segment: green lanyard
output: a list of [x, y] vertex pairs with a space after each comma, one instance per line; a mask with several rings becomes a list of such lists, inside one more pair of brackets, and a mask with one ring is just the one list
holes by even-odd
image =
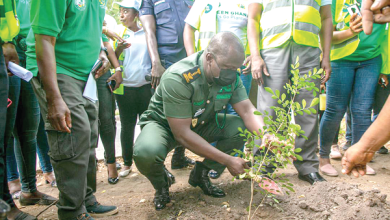
[[223, 121], [221, 127], [218, 120], [218, 113], [217, 111], [215, 117], [218, 128], [222, 129], [224, 128], [226, 123], [226, 119], [227, 109], [225, 109]]

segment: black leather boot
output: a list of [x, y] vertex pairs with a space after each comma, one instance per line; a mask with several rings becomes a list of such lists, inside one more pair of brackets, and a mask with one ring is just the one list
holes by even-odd
[[222, 189], [212, 184], [212, 183], [209, 178], [208, 174], [210, 169], [209, 169], [203, 165], [203, 163], [197, 161], [195, 166], [193, 170], [191, 171], [189, 180], [189, 184], [195, 187], [199, 186], [203, 191], [205, 194], [214, 197], [221, 198], [226, 196]]
[[157, 190], [156, 191], [155, 196], [153, 201], [155, 206], [155, 209], [158, 211], [164, 209], [169, 202], [171, 201], [169, 195], [169, 187], [167, 186]]
[[175, 148], [171, 161], [171, 169], [181, 169], [186, 167], [195, 165], [195, 161], [185, 156], [185, 148], [180, 146]]

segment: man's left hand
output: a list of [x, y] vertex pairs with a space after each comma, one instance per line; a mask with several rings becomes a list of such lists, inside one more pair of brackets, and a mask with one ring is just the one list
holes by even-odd
[[106, 81], [108, 82], [112, 81], [112, 80], [116, 82], [115, 89], [114, 87], [113, 91], [119, 88], [120, 84], [122, 84], [123, 80], [122, 76], [122, 72], [121, 71], [117, 71]]
[[331, 73], [332, 71], [330, 62], [329, 58], [323, 58], [322, 62], [321, 63], [321, 68], [323, 69], [324, 73], [324, 74], [321, 78], [321, 83], [326, 83], [329, 79], [331, 75]]
[[243, 64], [243, 65], [247, 67], [244, 69], [243, 69], [242, 73], [245, 75], [249, 74], [251, 69], [251, 56], [249, 55], [245, 60]]
[[[19, 58], [16, 50], [14, 45], [10, 43], [6, 43], [1, 47], [3, 48], [3, 52], [6, 65], [8, 71], [8, 62], [10, 61], [14, 63], [19, 65]], [[8, 72], [8, 75], [10, 76], [14, 75], [12, 73]]]
[[95, 78], [98, 79], [100, 77], [110, 69], [110, 63], [106, 55], [105, 51], [102, 50], [100, 53], [99, 57], [99, 60], [103, 61], [102, 62], [102, 66], [97, 70], [95, 74]]

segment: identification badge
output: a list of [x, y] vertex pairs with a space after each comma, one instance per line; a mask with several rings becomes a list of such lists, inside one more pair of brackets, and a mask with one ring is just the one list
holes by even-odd
[[205, 108], [201, 109], [198, 109], [194, 115], [194, 117], [198, 117], [200, 115], [204, 113], [205, 109]]
[[156, 6], [157, 6], [157, 5], [165, 2], [165, 0], [160, 0], [162, 1], [158, 1], [153, 4]]
[[198, 118], [195, 118], [193, 119], [192, 120], [192, 125], [194, 128], [197, 124], [198, 120]]

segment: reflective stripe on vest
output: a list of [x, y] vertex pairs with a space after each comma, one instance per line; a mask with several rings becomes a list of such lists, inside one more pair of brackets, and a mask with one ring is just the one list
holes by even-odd
[[[261, 24], [261, 49], [272, 48], [280, 46], [289, 39], [292, 38], [296, 43], [308, 46], [319, 47], [319, 40], [318, 35], [321, 28], [321, 17], [319, 11], [321, 3], [321, 0], [277, 0], [278, 1], [267, 2], [263, 3], [264, 8], [260, 24]], [[295, 16], [291, 16], [293, 12]]]

